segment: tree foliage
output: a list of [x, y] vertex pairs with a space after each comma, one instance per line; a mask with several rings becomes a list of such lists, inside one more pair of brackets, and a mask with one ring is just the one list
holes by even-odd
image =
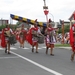
[[[64, 28], [64, 33], [69, 32], [70, 26], [71, 25], [65, 25]], [[60, 28], [59, 29], [58, 33], [62, 33], [62, 27]]]

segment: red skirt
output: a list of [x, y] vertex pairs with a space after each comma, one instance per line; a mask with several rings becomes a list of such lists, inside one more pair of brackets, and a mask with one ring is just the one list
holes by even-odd
[[54, 44], [46, 43], [46, 47], [54, 48]]
[[72, 49], [72, 51], [75, 52], [75, 46], [73, 44]]

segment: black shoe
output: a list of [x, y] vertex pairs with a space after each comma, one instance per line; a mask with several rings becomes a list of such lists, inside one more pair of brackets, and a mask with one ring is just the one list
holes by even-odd
[[54, 54], [49, 54], [52, 56], [54, 56]]
[[11, 54], [9, 51], [8, 54]]
[[32, 48], [32, 52], [34, 52], [34, 48]]
[[6, 48], [5, 53], [7, 53], [7, 49]]

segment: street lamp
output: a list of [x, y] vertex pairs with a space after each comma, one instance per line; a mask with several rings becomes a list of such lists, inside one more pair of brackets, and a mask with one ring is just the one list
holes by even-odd
[[53, 20], [54, 22], [54, 17], [52, 13], [48, 13], [52, 16]]
[[48, 23], [48, 15], [49, 11], [48, 10], [48, 6], [46, 6], [46, 4], [45, 0], [43, 0], [44, 2], [43, 10], [44, 8], [44, 14], [46, 15], [46, 19]]

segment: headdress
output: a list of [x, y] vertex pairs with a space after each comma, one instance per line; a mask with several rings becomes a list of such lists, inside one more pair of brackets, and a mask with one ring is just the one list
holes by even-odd
[[35, 22], [37, 22], [37, 19], [35, 19]]
[[48, 20], [48, 25], [51, 25], [52, 23], [51, 19]]
[[24, 27], [24, 24], [22, 24], [22, 27]]
[[51, 23], [52, 22], [50, 18], [48, 22]]
[[34, 24], [38, 25], [36, 24], [38, 24], [37, 19], [35, 19]]
[[73, 15], [74, 17], [74, 21], [75, 19], [75, 11]]

